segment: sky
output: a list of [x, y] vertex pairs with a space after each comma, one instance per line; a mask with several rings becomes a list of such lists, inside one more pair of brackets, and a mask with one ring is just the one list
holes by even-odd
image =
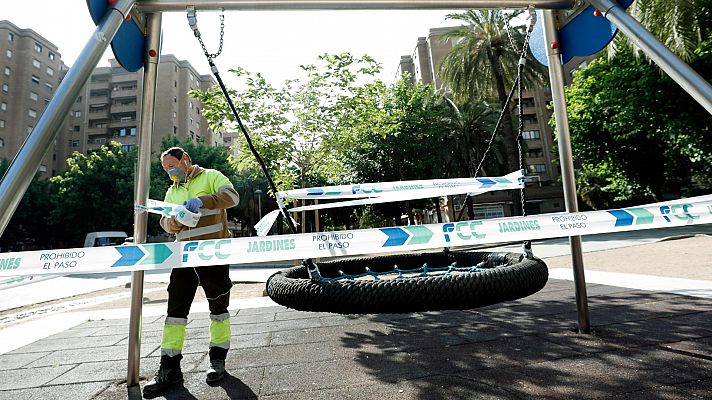
[[[412, 55], [418, 37], [427, 36], [430, 28], [459, 25], [456, 21], [444, 19], [446, 14], [459, 11], [447, 10], [419, 10], [399, 11], [227, 11], [225, 15], [225, 41], [222, 55], [215, 60], [224, 79], [231, 84], [226, 69], [239, 66], [253, 72], [261, 72], [274, 86], [280, 86], [285, 79], [299, 77], [299, 64], [315, 63], [317, 55], [324, 53], [349, 52], [357, 56], [368, 54], [382, 64], [384, 70], [378, 77], [387, 82], [393, 82], [401, 55]], [[0, 10], [0, 20], [8, 20], [19, 27], [32, 29], [56, 45], [64, 63], [71, 67], [95, 28], [87, 9], [85, 0], [25, 0], [13, 1], [5, 0]], [[201, 75], [211, 73], [201, 48], [188, 25], [185, 12], [163, 13], [163, 43], [162, 54], [173, 54], [179, 59], [188, 60]], [[198, 24], [207, 48], [210, 53], [217, 51], [219, 40], [219, 12], [198, 12]], [[110, 47], [98, 66], [108, 65], [108, 59], [113, 58]]]

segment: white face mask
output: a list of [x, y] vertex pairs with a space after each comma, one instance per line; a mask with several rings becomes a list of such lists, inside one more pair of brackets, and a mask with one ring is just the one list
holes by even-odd
[[175, 166], [168, 169], [167, 173], [169, 177], [173, 182], [177, 182], [178, 183], [186, 181], [187, 173]]

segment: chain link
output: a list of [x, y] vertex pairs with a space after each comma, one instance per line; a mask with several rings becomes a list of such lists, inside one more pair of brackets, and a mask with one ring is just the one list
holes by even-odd
[[221, 10], [220, 19], [220, 34], [219, 47], [216, 53], [209, 53], [204, 43], [200, 34], [197, 30], [197, 24], [196, 27], [196, 32], [198, 32], [196, 36], [205, 54], [209, 59], [213, 59], [219, 56], [222, 52], [224, 40], [224, 10]]

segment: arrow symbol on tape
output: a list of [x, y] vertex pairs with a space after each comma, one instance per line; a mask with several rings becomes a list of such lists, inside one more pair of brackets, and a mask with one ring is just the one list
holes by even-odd
[[148, 256], [140, 265], [155, 264], [159, 264], [163, 263], [166, 259], [172, 255], [172, 252], [169, 247], [164, 244], [158, 244], [154, 245], [144, 245], [143, 248], [148, 252]]
[[409, 237], [409, 234], [401, 228], [380, 228], [381, 231], [389, 237], [383, 245], [383, 247], [398, 246], [403, 245]]
[[480, 178], [476, 179], [481, 183], [482, 183], [482, 188], [488, 188], [495, 185], [496, 183], [496, 182], [490, 179], [484, 178]]
[[324, 194], [324, 190], [323, 189], [315, 188], [308, 188], [307, 191], [307, 195], [311, 196], [312, 195], [320, 195]]
[[408, 242], [409, 245], [418, 244], [428, 243], [433, 236], [433, 232], [427, 228], [423, 226], [412, 226], [404, 228], [408, 231], [413, 235], [411, 239]]
[[134, 265], [144, 256], [144, 252], [137, 246], [119, 246], [114, 248], [121, 254], [121, 258], [114, 263], [111, 267], [115, 267], [130, 266]]
[[632, 208], [627, 211], [625, 210], [608, 210], [607, 212], [614, 216], [616, 219], [615, 227], [624, 226], [632, 226], [635, 218], [635, 225], [643, 225], [652, 223], [655, 216], [644, 208]]

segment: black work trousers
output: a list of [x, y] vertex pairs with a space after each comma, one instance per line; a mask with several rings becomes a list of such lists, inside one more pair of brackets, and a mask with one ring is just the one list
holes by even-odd
[[[218, 315], [228, 312], [230, 293], [232, 282], [229, 276], [229, 265], [219, 265], [217, 266], [207, 266], [191, 268], [177, 268], [172, 270], [168, 287], [168, 298], [167, 317], [187, 318], [198, 286], [202, 286], [209, 304], [210, 315]], [[211, 358], [225, 359], [227, 350], [213, 347], [210, 351]]]

